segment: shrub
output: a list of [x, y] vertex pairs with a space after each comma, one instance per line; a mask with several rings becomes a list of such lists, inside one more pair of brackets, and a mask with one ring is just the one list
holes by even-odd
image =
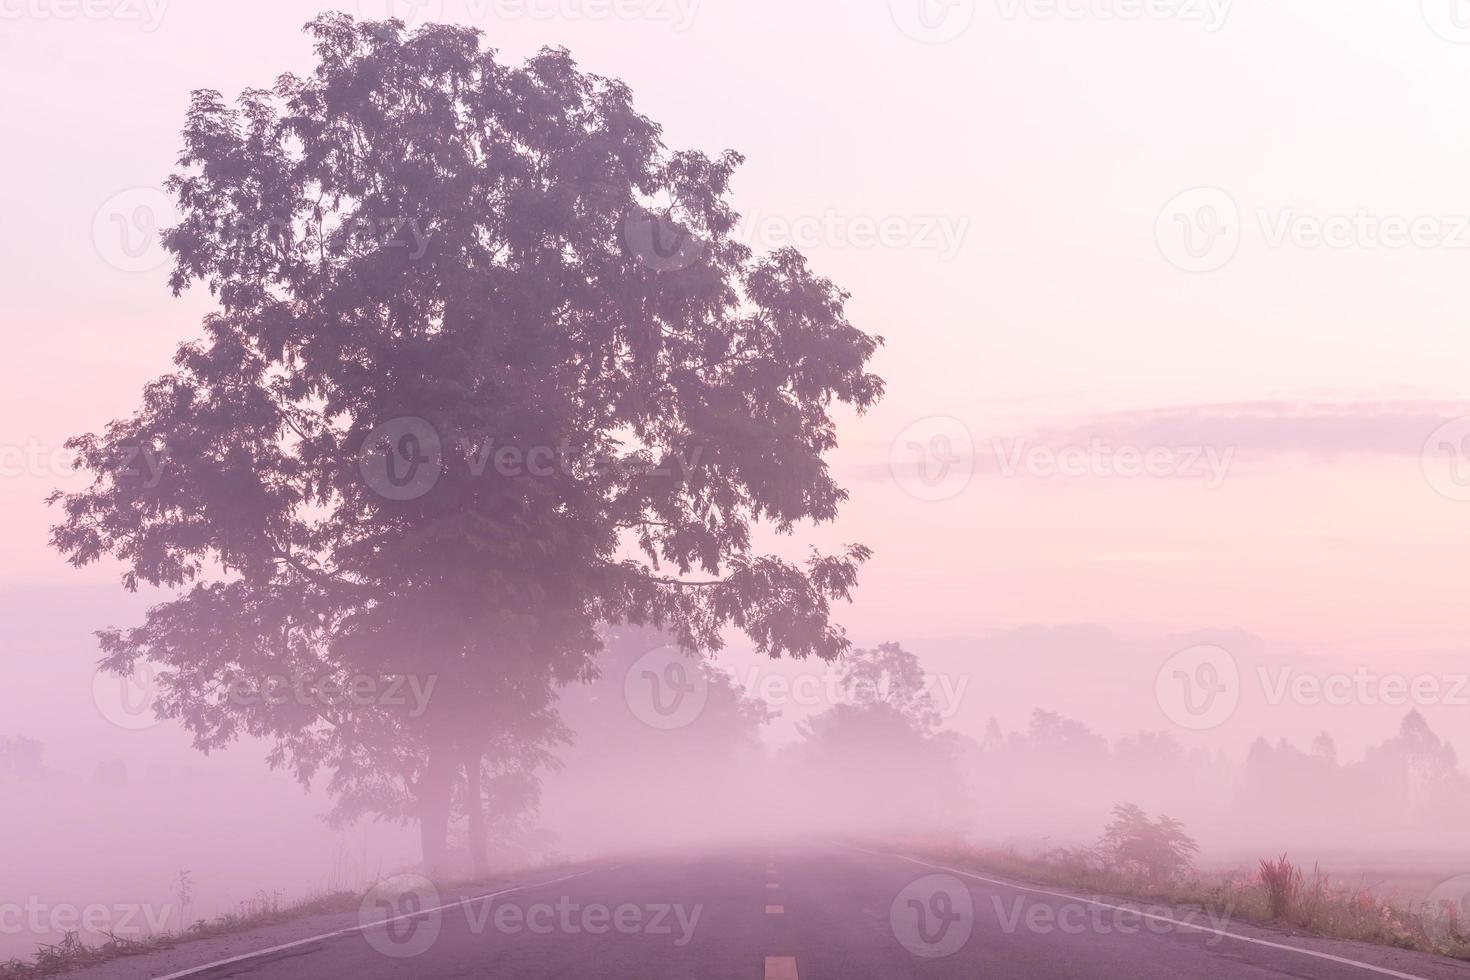
[[1099, 851], [1116, 869], [1146, 878], [1154, 883], [1174, 881], [1191, 871], [1193, 857], [1198, 851], [1198, 844], [1183, 831], [1182, 824], [1176, 819], [1161, 815], [1156, 821], [1134, 804], [1124, 803], [1113, 807], [1113, 819], [1105, 829], [1099, 843]]
[[1270, 911], [1273, 918], [1282, 918], [1289, 911], [1301, 887], [1302, 879], [1301, 870], [1290, 862], [1284, 853], [1279, 859], [1273, 860], [1261, 859], [1259, 863], [1261, 881], [1267, 892]]

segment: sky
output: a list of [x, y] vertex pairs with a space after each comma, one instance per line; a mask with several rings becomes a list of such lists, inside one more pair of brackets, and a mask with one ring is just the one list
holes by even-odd
[[[1371, 661], [1463, 649], [1459, 567], [1470, 537], [1470, 422], [1462, 375], [1470, 344], [1462, 285], [1470, 252], [1469, 134], [1453, 123], [1470, 68], [1470, 38], [1446, 2], [1357, 9], [1319, 2], [951, 0], [778, 3], [761, 0], [431, 0], [417, 4], [364, 0], [349, 12], [473, 23], [507, 59], [565, 44], [586, 68], [625, 79], [670, 146], [745, 153], [732, 189], [744, 236], [757, 248], [797, 243], [820, 271], [851, 291], [851, 321], [887, 341], [874, 363], [889, 393], [866, 417], [843, 416], [834, 467], [853, 495], [838, 521], [771, 547], [862, 541], [876, 550], [844, 621], [857, 642], [1084, 623], [1141, 635], [1237, 628], [1299, 650], [1344, 652]], [[46, 547], [47, 491], [71, 485], [60, 442], [126, 413], [210, 307], [203, 290], [172, 298], [151, 227], [167, 224], [157, 185], [170, 172], [190, 90], [207, 86], [231, 94], [310, 64], [301, 25], [323, 7], [266, 0], [0, 0], [0, 122], [12, 148], [0, 161], [0, 315], [11, 360], [0, 396], [0, 587], [104, 588], [116, 569], [71, 570]]]

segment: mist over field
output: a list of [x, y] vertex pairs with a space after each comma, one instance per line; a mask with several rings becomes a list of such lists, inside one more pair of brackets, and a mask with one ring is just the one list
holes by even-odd
[[[506, 780], [504, 813], [491, 812], [492, 867], [510, 869], [613, 855], [728, 847], [773, 839], [963, 840], [1035, 855], [1094, 845], [1114, 805], [1124, 801], [1179, 818], [1200, 844], [1199, 865], [1233, 871], [1282, 850], [1387, 894], [1419, 899], [1461, 865], [1470, 783], [1454, 752], [1468, 734], [1460, 706], [1387, 694], [1382, 704], [1344, 703], [1340, 695], [1301, 704], [1282, 694], [1296, 677], [1362, 678], [1351, 660], [1285, 658], [1243, 631], [1127, 638], [1099, 625], [990, 631], [973, 637], [933, 638], [911, 645], [922, 672], [917, 685], [880, 675], [871, 688], [845, 683], [841, 665], [774, 661], [732, 647], [698, 668], [655, 630], [615, 630], [601, 659], [601, 678], [562, 689], [559, 707], [568, 735], [536, 791]], [[83, 638], [63, 641], [45, 627], [81, 590], [34, 589], [12, 594], [6, 622], [38, 624], [32, 647], [71, 665], [63, 684], [10, 711], [31, 723], [4, 741], [6, 892], [38, 896], [47, 934], [8, 932], [4, 954], [19, 956], [60, 937], [69, 923], [53, 909], [76, 909], [158, 931], [261, 904], [357, 888], [418, 865], [413, 828], [370, 822], [336, 830], [324, 823], [324, 787], [308, 790], [262, 764], [266, 747], [250, 740], [202, 757], [169, 724], [152, 720], [148, 684], [97, 682]], [[1172, 652], [1200, 647], [1238, 651], [1246, 679], [1238, 706], [1220, 726], [1196, 732], [1173, 723], [1154, 686]], [[1424, 655], [1415, 674], [1456, 683], [1455, 657]], [[687, 701], [666, 680], [671, 664], [687, 666]], [[925, 700], [922, 709], [887, 710], [902, 689]], [[103, 592], [89, 598], [118, 614], [128, 605]], [[188, 903], [180, 902], [180, 872], [189, 872]]]

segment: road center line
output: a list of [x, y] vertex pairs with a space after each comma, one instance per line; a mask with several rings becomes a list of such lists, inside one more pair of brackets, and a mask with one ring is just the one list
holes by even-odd
[[799, 980], [797, 971], [796, 958], [789, 956], [780, 957], [766, 956], [765, 961], [765, 980]]
[[383, 919], [374, 922], [337, 930], [222, 959], [166, 975], [155, 980], [178, 980], [210, 970], [309, 944], [361, 932], [403, 920], [420, 917], [447, 909], [461, 907], [477, 902], [486, 901], [508, 894], [533, 888], [556, 884], [603, 870], [615, 870], [623, 865], [607, 868], [595, 868], [545, 881], [528, 883], [477, 896], [464, 898], [434, 907]]
[[1061, 898], [1102, 908], [1124, 912], [1144, 918], [1265, 947], [1291, 952], [1405, 980], [1431, 980], [1419, 975], [1402, 972], [1337, 955], [1285, 944], [1175, 919], [1170, 917], [1047, 889], [1025, 886], [900, 854], [873, 851], [854, 845], [838, 842], [842, 846], [874, 856], [897, 858], [922, 866], [1021, 891]]

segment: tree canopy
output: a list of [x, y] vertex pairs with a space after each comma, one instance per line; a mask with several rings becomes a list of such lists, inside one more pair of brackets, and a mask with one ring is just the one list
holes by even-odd
[[[173, 592], [136, 627], [103, 633], [104, 665], [125, 672], [141, 657], [160, 664], [161, 712], [181, 719], [206, 750], [244, 733], [273, 740], [272, 760], [307, 780], [329, 769], [340, 815], [403, 815], [415, 800], [431, 864], [454, 797], [478, 813], [482, 765], [535, 766], [562, 735], [549, 705], [552, 687], [592, 673], [600, 622], [654, 623], [691, 651], [716, 649], [733, 625], [766, 654], [834, 658], [849, 645], [829, 606], [849, 595], [866, 547], [795, 561], [753, 551], [752, 527], [831, 521], [845, 497], [823, 458], [836, 444], [834, 404], [865, 411], [883, 392], [867, 364], [881, 341], [847, 322], [844, 293], [790, 248], [759, 256], [730, 236], [738, 217], [726, 198], [740, 155], [667, 150], [622, 83], [581, 71], [565, 49], [545, 49], [518, 66], [503, 64], [471, 28], [366, 21], [328, 13], [307, 24], [317, 66], [226, 102], [217, 91], [196, 91], [187, 115], [178, 170], [167, 182], [182, 217], [164, 236], [175, 294], [202, 282], [218, 301], [199, 338], [179, 346], [174, 370], [148, 385], [134, 414], [68, 443], [95, 478], [88, 488], [62, 496], [52, 544], [78, 566], [111, 556], [130, 590], [144, 583]], [[425, 709], [319, 695], [363, 678], [438, 678]], [[273, 672], [311, 679], [308, 698], [239, 697]]]

